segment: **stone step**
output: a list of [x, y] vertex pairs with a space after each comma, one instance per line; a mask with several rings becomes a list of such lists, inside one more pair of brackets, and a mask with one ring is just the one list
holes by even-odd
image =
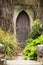
[[6, 65], [42, 65], [41, 62], [34, 61], [28, 60], [7, 60], [6, 63]]
[[24, 45], [17, 45], [21, 48], [24, 48], [26, 46]]

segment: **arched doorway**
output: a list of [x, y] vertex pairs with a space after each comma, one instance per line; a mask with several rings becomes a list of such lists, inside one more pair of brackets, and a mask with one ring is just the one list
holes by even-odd
[[16, 23], [16, 35], [19, 42], [24, 42], [27, 38], [28, 34], [30, 31], [30, 20], [28, 15], [25, 11], [21, 11], [23, 12], [20, 12], [17, 18]]

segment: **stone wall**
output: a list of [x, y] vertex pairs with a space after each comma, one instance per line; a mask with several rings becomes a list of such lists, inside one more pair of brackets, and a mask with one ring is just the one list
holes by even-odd
[[40, 0], [40, 3], [41, 15], [40, 15], [42, 23], [43, 23], [43, 0]]
[[[13, 33], [14, 31], [13, 16], [15, 7], [16, 6], [30, 6], [34, 13], [34, 19], [40, 18], [39, 19], [41, 20], [43, 17], [43, 16], [42, 13], [41, 13], [43, 10], [42, 5], [40, 8], [40, 1], [42, 0], [0, 0], [0, 27], [8, 32], [9, 32]], [[42, 16], [40, 16], [41, 14]], [[41, 11], [41, 10], [42, 10], [42, 11]]]
[[37, 48], [37, 59], [38, 61], [43, 63], [43, 45], [38, 45]]
[[13, 4], [10, 4], [12, 3], [6, 0], [2, 1], [4, 0], [1, 0], [0, 3], [0, 27], [3, 29], [8, 31], [9, 32], [13, 32], [13, 18], [12, 20], [13, 16]]

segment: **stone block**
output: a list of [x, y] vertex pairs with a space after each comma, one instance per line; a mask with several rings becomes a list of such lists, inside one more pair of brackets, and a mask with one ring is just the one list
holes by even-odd
[[0, 61], [3, 57], [4, 59], [4, 45], [2, 44], [0, 44]]
[[4, 51], [4, 45], [2, 44], [0, 44], [0, 53], [2, 53], [3, 55]]
[[5, 59], [1, 59], [0, 61], [0, 65], [6, 65], [6, 60]]
[[43, 62], [43, 45], [38, 45], [37, 48], [37, 59], [39, 62]]

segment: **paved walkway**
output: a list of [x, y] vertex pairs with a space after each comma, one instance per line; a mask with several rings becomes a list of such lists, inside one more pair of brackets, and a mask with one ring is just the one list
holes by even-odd
[[41, 63], [36, 61], [26, 60], [7, 60], [6, 63], [8, 65], [41, 65]]
[[23, 53], [18, 53], [18, 55], [16, 59], [17, 60], [24, 60], [24, 58], [22, 54]]
[[8, 65], [43, 65], [39, 62], [30, 60], [24, 60], [23, 55], [20, 53], [18, 53], [18, 55], [16, 59], [17, 60], [7, 60], [6, 63]]

